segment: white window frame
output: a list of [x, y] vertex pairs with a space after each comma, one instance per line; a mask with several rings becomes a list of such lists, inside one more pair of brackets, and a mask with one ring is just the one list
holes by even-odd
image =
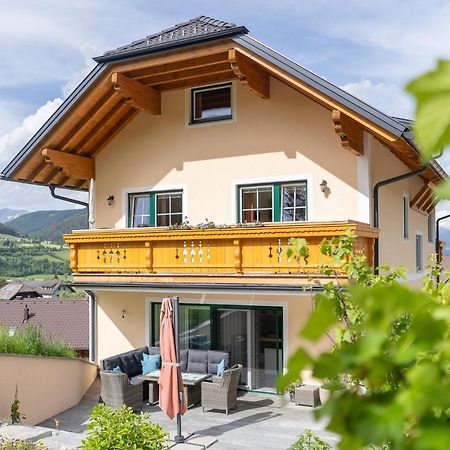
[[404, 192], [402, 196], [402, 232], [403, 238], [405, 241], [409, 241], [410, 232], [409, 231], [409, 194], [405, 192]]
[[[416, 231], [415, 236], [415, 259], [416, 273], [422, 273], [424, 270], [424, 244], [423, 233], [419, 231]], [[420, 246], [418, 249], [418, 242], [420, 242]], [[419, 265], [418, 263], [419, 260]]]
[[432, 212], [428, 214], [427, 219], [427, 240], [429, 244], [433, 244], [435, 241], [435, 229], [436, 225], [435, 224], [435, 210], [432, 211]]
[[[308, 184], [307, 180], [300, 180], [300, 181], [288, 183], [282, 183], [280, 187], [281, 187], [280, 193], [281, 197], [280, 202], [280, 222], [289, 223], [295, 222], [300, 223], [308, 221], [308, 202], [309, 198], [308, 193]], [[291, 220], [293, 221], [285, 221], [283, 218], [283, 212], [284, 208], [283, 203], [283, 189], [286, 187], [290, 187], [294, 186], [305, 186], [306, 190], [306, 203], [305, 207], [295, 207], [295, 197], [294, 200], [294, 208], [293, 206], [294, 214], [295, 219], [295, 209], [300, 208], [305, 210], [305, 220], [301, 221]]]
[[[270, 188], [272, 195], [272, 207], [270, 208], [272, 212], [271, 216], [272, 220], [269, 222], [263, 222], [266, 223], [273, 223], [274, 219], [274, 190], [272, 184], [265, 184], [261, 185], [258, 184], [254, 185], [245, 185], [239, 187], [240, 202], [240, 211], [238, 211], [239, 219], [240, 222], [243, 222], [243, 215], [244, 211], [243, 204], [243, 189], [257, 189]], [[268, 208], [259, 208], [259, 198], [257, 193], [257, 206], [256, 208], [257, 216], [259, 211], [265, 211], [270, 209]], [[248, 209], [245, 211], [253, 211], [253, 209]]]
[[[130, 225], [130, 228], [138, 228], [138, 226], [134, 226], [133, 222], [134, 216], [135, 218], [134, 209], [134, 199], [137, 198], [148, 198], [149, 206], [148, 223], [150, 224], [146, 226], [150, 226], [151, 215], [150, 204], [150, 192], [146, 193], [135, 193], [129, 194], [129, 201], [131, 200], [130, 216], [131, 216], [129, 221]], [[141, 215], [141, 217], [146, 217], [142, 215]]]
[[[161, 191], [163, 192], [156, 191], [158, 192], [153, 192], [155, 196], [155, 209], [154, 213], [155, 221], [155, 227], [158, 227], [158, 216], [169, 216], [169, 225], [166, 226], [172, 226], [172, 216], [181, 214], [181, 221], [183, 221], [183, 191], [173, 191], [167, 192]], [[171, 210], [172, 201], [172, 197], [169, 197], [169, 213], [158, 213], [158, 197], [161, 196], [172, 195], [174, 194], [181, 194], [181, 213], [172, 213]]]

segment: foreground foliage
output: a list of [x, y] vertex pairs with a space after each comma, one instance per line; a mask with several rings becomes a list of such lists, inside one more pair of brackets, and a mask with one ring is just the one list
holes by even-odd
[[[333, 267], [342, 264], [349, 286], [340, 286], [337, 278], [324, 286], [324, 292], [315, 296], [315, 309], [300, 333], [301, 337], [314, 343], [327, 336], [334, 339], [333, 348], [317, 357], [312, 356], [303, 348], [298, 349], [288, 362], [288, 372], [281, 380], [281, 389], [296, 380], [303, 369], [312, 367], [314, 376], [320, 379], [338, 380], [347, 387], [343, 390], [336, 388], [328, 401], [318, 412], [318, 416], [329, 418], [328, 430], [341, 435], [340, 449], [355, 450], [368, 446], [381, 447], [388, 444], [390, 449], [413, 450], [447, 449], [450, 438], [450, 323], [449, 288], [443, 283], [436, 287], [431, 279], [427, 279], [425, 291], [415, 291], [398, 282], [403, 271], [386, 271], [380, 276], [372, 274], [363, 257], [350, 255], [356, 240], [352, 235], [323, 242], [321, 251], [331, 257], [332, 265], [322, 268], [325, 273], [336, 278]], [[360, 395], [362, 385], [367, 391], [364, 395]], [[329, 332], [335, 328], [334, 338]], [[433, 273], [439, 269], [434, 266]]]
[[25, 325], [24, 329], [17, 329], [12, 337], [9, 335], [8, 328], [0, 326], [0, 353], [19, 354], [41, 356], [70, 357], [75, 357], [75, 351], [64, 343], [58, 340], [52, 340], [45, 337], [40, 327], [32, 325]]
[[47, 450], [47, 447], [43, 443], [39, 442], [32, 442], [21, 440], [12, 440], [8, 439], [0, 442], [0, 450]]
[[305, 430], [295, 443], [288, 450], [332, 450], [332, 446], [317, 436], [310, 430]]
[[104, 450], [127, 449], [156, 450], [168, 449], [167, 441], [168, 436], [161, 426], [151, 422], [149, 413], [135, 414], [131, 408], [124, 405], [120, 410], [113, 410], [101, 403], [91, 411], [91, 420], [87, 426], [88, 430], [88, 436], [83, 442], [83, 449], [88, 450]]

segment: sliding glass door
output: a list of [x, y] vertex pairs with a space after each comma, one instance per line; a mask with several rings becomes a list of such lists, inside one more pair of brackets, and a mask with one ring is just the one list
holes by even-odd
[[[281, 307], [270, 307], [235, 305], [201, 305], [190, 303], [180, 303], [180, 347], [184, 349], [221, 350], [230, 353], [230, 365], [239, 364], [243, 365], [240, 382], [241, 387], [252, 390], [275, 392], [276, 377], [282, 372], [283, 348], [283, 313]], [[153, 345], [159, 345], [159, 323], [160, 303], [152, 303], [152, 332], [151, 341]]]

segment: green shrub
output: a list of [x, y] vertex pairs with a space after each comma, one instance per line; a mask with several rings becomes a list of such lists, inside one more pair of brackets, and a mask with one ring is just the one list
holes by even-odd
[[13, 336], [10, 336], [7, 327], [0, 327], [0, 353], [19, 354], [42, 356], [75, 357], [75, 351], [61, 341], [48, 339], [44, 336], [41, 328], [33, 325], [27, 325], [21, 330], [17, 329]]
[[291, 450], [330, 450], [332, 449], [331, 445], [321, 439], [317, 436], [310, 430], [305, 430], [300, 436], [298, 440], [288, 449]]
[[47, 448], [43, 443], [39, 442], [32, 442], [20, 440], [12, 440], [8, 439], [0, 442], [0, 450], [46, 450]]
[[113, 410], [103, 404], [100, 404], [91, 411], [91, 420], [87, 426], [88, 430], [88, 436], [83, 442], [83, 449], [88, 450], [104, 450], [127, 449], [154, 450], [159, 450], [168, 449], [168, 434], [164, 431], [160, 425], [155, 424], [150, 421], [150, 415], [147, 413], [135, 414], [131, 408], [124, 405], [120, 410]]

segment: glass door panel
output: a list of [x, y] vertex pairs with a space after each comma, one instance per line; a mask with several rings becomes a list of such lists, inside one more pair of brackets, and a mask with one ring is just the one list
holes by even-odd
[[240, 364], [243, 366], [241, 371], [240, 384], [248, 385], [248, 352], [249, 348], [248, 333], [248, 310], [221, 308], [220, 307], [213, 310], [215, 334], [215, 346], [217, 350], [228, 352], [230, 355], [230, 367], [236, 364]]

